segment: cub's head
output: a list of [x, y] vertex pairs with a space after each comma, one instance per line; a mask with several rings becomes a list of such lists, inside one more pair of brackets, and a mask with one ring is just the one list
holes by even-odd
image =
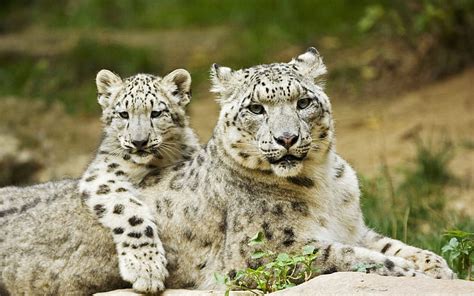
[[129, 153], [135, 158], [140, 158], [144, 161], [154, 155], [165, 155], [169, 152], [176, 149], [175, 145], [183, 128], [187, 126], [187, 119], [185, 113], [185, 106], [190, 102], [190, 95], [191, 79], [190, 75], [186, 70], [178, 69], [162, 78], [147, 74], [138, 74], [123, 80], [117, 75], [107, 70], [102, 70], [97, 74], [96, 81], [98, 93], [98, 101], [103, 110], [102, 119], [105, 124], [105, 132], [116, 154]]
[[278, 63], [258, 66], [235, 71], [227, 67], [222, 67], [214, 64], [211, 69], [212, 87], [211, 91], [218, 93], [221, 110], [218, 125], [217, 134], [226, 152], [239, 163], [248, 168], [267, 171], [271, 170], [277, 175], [283, 177], [297, 176], [310, 159], [314, 161], [328, 151], [333, 135], [333, 127], [330, 102], [321, 85], [316, 82], [317, 78], [326, 73], [326, 68], [318, 52], [313, 48], [309, 48], [306, 52], [287, 63]]

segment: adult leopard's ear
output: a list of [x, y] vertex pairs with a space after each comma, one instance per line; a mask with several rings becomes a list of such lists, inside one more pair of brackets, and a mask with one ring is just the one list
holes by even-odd
[[176, 69], [164, 77], [162, 81], [170, 87], [170, 92], [178, 105], [182, 106], [186, 106], [190, 102], [191, 96], [191, 75], [187, 70], [183, 69]]
[[316, 79], [321, 76], [327, 73], [327, 70], [319, 53], [314, 47], [309, 47], [306, 52], [293, 59], [289, 64], [292, 64], [296, 70], [304, 76], [312, 79]]
[[211, 67], [210, 73], [211, 79], [211, 90], [209, 91], [216, 93], [220, 95], [221, 99], [225, 98], [225, 95], [229, 93], [233, 90], [236, 80], [235, 75], [235, 71], [228, 67], [224, 67], [214, 63]]
[[104, 69], [99, 71], [96, 77], [96, 82], [98, 94], [98, 102], [103, 108], [107, 108], [111, 103], [111, 94], [113, 90], [121, 86], [123, 82], [119, 76], [112, 72]]

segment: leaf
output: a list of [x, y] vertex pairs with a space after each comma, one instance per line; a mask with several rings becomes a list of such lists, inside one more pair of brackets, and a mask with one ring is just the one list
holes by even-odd
[[267, 254], [265, 252], [261, 251], [258, 251], [254, 252], [252, 255], [251, 253], [251, 258], [254, 259], [258, 259], [263, 257]]
[[308, 246], [304, 246], [303, 249], [303, 255], [309, 255], [314, 253], [312, 252], [314, 252], [316, 248], [315, 247], [311, 245], [306, 245]]
[[264, 236], [263, 232], [258, 232], [251, 238], [250, 239], [248, 245], [250, 246], [263, 244], [264, 242]]
[[226, 284], [228, 280], [227, 276], [223, 275], [219, 273], [215, 272], [214, 274], [214, 278], [217, 283], [222, 284]]
[[275, 262], [270, 262], [268, 263], [264, 266], [268, 269], [274, 268], [273, 267], [275, 264]]
[[282, 253], [278, 254], [278, 255], [276, 260], [280, 262], [285, 262], [290, 260], [290, 258], [288, 254], [286, 253]]

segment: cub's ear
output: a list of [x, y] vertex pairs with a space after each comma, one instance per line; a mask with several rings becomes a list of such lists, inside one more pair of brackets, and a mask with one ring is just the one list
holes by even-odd
[[314, 47], [309, 47], [306, 52], [293, 59], [290, 63], [294, 65], [297, 71], [301, 73], [302, 75], [310, 78], [315, 79], [327, 73], [327, 70], [319, 53]]
[[191, 96], [191, 75], [187, 70], [183, 69], [176, 69], [167, 75], [163, 78], [162, 82], [166, 84], [170, 87], [170, 92], [180, 106], [186, 106], [190, 102]]
[[110, 104], [111, 94], [111, 90], [122, 85], [122, 80], [119, 76], [108, 70], [103, 70], [99, 71], [96, 77], [96, 82], [98, 94], [98, 101], [100, 105], [104, 108], [108, 107]]
[[234, 71], [228, 67], [224, 67], [214, 63], [211, 67], [210, 73], [211, 79], [211, 92], [217, 93], [223, 96], [226, 92], [230, 92], [232, 90], [232, 86], [234, 79]]

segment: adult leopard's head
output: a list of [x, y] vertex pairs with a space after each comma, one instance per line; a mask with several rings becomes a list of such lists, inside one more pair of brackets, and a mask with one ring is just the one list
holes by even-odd
[[211, 91], [219, 93], [219, 101], [222, 107], [218, 124], [218, 135], [227, 153], [239, 163], [248, 168], [260, 170], [271, 170], [277, 175], [283, 177], [293, 177], [299, 174], [309, 159], [316, 160], [322, 154], [327, 153], [333, 136], [333, 126], [330, 102], [321, 85], [316, 82], [317, 78], [326, 73], [326, 68], [318, 52], [313, 48], [309, 48], [305, 53], [295, 58], [288, 63], [278, 63], [266, 65], [261, 65], [235, 71], [227, 67], [222, 67], [214, 64], [211, 69], [211, 76], [213, 84]]
[[98, 93], [98, 101], [103, 110], [102, 119], [105, 124], [105, 131], [108, 139], [112, 139], [110, 145], [116, 149], [112, 152], [119, 154], [128, 153], [139, 162], [144, 161], [155, 155], [165, 155], [177, 147], [173, 146], [182, 132], [182, 128], [188, 125], [185, 113], [185, 107], [190, 101], [191, 76], [185, 69], [177, 69], [162, 78], [148, 74], [138, 74], [123, 80], [117, 75], [107, 70], [102, 70], [97, 74], [96, 81]]

